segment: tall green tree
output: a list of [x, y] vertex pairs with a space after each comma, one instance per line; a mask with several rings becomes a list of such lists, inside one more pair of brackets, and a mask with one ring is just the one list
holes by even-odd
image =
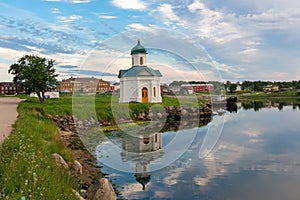
[[18, 86], [25, 89], [27, 93], [35, 92], [37, 95], [41, 103], [45, 103], [45, 97], [44, 95], [48, 88], [53, 86], [57, 84], [57, 74], [55, 74], [54, 61], [34, 55], [26, 55], [18, 59], [17, 63], [11, 65], [8, 73], [14, 75], [13, 82]]
[[229, 87], [229, 91], [231, 92], [235, 92], [237, 88], [237, 84], [230, 84]]

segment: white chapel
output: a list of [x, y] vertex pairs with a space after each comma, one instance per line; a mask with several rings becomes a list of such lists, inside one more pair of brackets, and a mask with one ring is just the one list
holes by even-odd
[[155, 70], [151, 68], [146, 65], [146, 61], [147, 49], [140, 44], [140, 40], [139, 39], [137, 45], [131, 49], [132, 63], [132, 67], [126, 70], [120, 70], [118, 77], [120, 80], [120, 95], [119, 102], [124, 103], [134, 101], [132, 102], [151, 103], [158, 103], [162, 102], [161, 92], [160, 85], [162, 75], [159, 70]]

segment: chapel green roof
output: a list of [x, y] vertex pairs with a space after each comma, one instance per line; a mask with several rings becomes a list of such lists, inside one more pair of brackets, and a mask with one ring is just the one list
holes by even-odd
[[147, 49], [143, 47], [140, 43], [140, 41], [139, 39], [137, 45], [132, 48], [131, 51], [131, 55], [140, 53], [144, 53], [147, 54]]
[[119, 73], [118, 78], [127, 77], [131, 77], [144, 76], [139, 74], [141, 73], [141, 72], [145, 70], [146, 71], [147, 71], [149, 75], [146, 76], [155, 76], [162, 77], [162, 75], [159, 70], [155, 70], [149, 67], [145, 66], [134, 66], [126, 70], [120, 70]]

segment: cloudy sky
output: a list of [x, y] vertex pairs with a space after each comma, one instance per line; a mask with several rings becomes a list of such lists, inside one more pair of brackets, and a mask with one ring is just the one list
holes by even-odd
[[234, 81], [253, 80], [299, 80], [300, 74], [300, 1], [292, 0], [288, 1], [282, 0], [242, 0], [238, 1], [230, 0], [223, 1], [209, 0], [168, 0], [164, 1], [152, 0], [32, 0], [22, 1], [18, 0], [2, 0], [0, 4], [1, 8], [0, 19], [0, 81], [9, 81], [13, 79], [8, 73], [9, 66], [17, 61], [17, 59], [26, 54], [34, 54], [56, 60], [56, 71], [60, 74], [59, 79], [67, 78], [71, 76], [92, 76], [101, 77], [113, 81], [117, 81], [118, 70], [131, 67], [130, 49], [136, 44], [138, 37], [148, 50], [148, 64], [153, 68], [161, 70], [166, 82], [176, 79], [193, 80], [230, 80]]

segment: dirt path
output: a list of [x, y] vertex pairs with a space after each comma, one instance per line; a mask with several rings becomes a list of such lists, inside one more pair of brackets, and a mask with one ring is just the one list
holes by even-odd
[[12, 130], [12, 126], [16, 120], [18, 115], [17, 108], [18, 105], [22, 100], [18, 98], [14, 97], [2, 97], [4, 98], [0, 98], [0, 144], [2, 144], [2, 143], [6, 137], [8, 137]]

